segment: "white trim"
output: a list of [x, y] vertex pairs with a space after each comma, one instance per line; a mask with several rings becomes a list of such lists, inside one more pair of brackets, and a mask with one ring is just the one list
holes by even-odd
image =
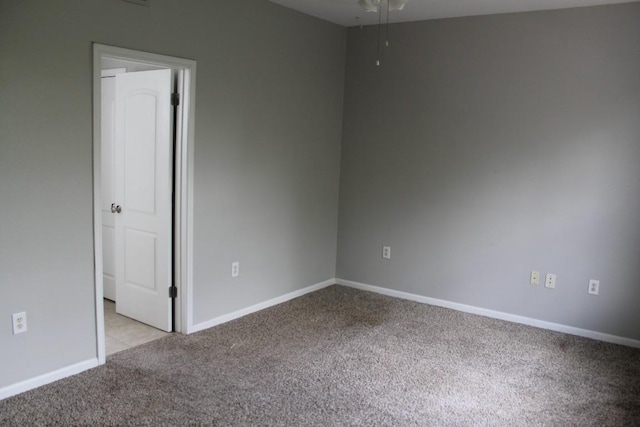
[[100, 365], [106, 363], [106, 354], [105, 343], [103, 297], [104, 297], [103, 278], [102, 224], [101, 201], [101, 104], [101, 62], [102, 56], [94, 44], [93, 63], [93, 144], [93, 197], [94, 259], [95, 303], [97, 351], [97, 360]]
[[59, 380], [71, 376], [75, 375], [87, 370], [98, 366], [99, 362], [97, 358], [94, 358], [51, 372], [17, 383], [5, 387], [0, 389], [0, 400], [2, 400], [36, 388]]
[[182, 122], [182, 138], [188, 141], [186, 148], [183, 144], [180, 160], [180, 173], [187, 178], [182, 181], [182, 186], [177, 189], [177, 211], [180, 222], [176, 229], [182, 249], [179, 253], [181, 259], [176, 263], [177, 275], [182, 286], [179, 287], [179, 296], [176, 314], [178, 321], [179, 331], [186, 334], [190, 333], [193, 326], [193, 232], [194, 206], [194, 146], [195, 124], [196, 66], [195, 61], [189, 71], [182, 74], [181, 91], [183, 98], [181, 102], [183, 110], [182, 118], [188, 118], [186, 125]]
[[327, 287], [336, 283], [335, 279], [331, 279], [307, 287], [296, 291], [291, 292], [275, 298], [244, 308], [228, 314], [223, 315], [207, 321], [194, 325], [192, 332], [196, 332], [216, 326], [262, 310], [282, 303], [304, 295]]
[[453, 302], [390, 289], [338, 278], [335, 282], [336, 284], [353, 288], [389, 296], [427, 304], [451, 309], [464, 312], [540, 328], [564, 333], [631, 347], [640, 348], [640, 341], [632, 339], [608, 334], [555, 323], [497, 311]]
[[100, 132], [101, 64], [102, 58], [130, 61], [176, 70], [180, 75], [181, 83], [178, 88], [182, 99], [179, 112], [181, 127], [177, 142], [179, 161], [179, 174], [176, 174], [176, 202], [174, 215], [176, 220], [180, 221], [176, 228], [175, 239], [175, 251], [176, 285], [179, 291], [176, 301], [176, 332], [187, 333], [191, 328], [192, 290], [193, 202], [195, 113], [196, 61], [98, 44], [93, 44], [93, 129], [94, 227], [94, 253], [96, 312], [97, 360], [100, 365], [106, 362], [104, 329], [102, 272], [103, 274], [100, 184], [101, 170]]
[[127, 72], [126, 68], [115, 68], [111, 69], [105, 69], [101, 70], [101, 77], [103, 78], [114, 77], [119, 74], [124, 74]]

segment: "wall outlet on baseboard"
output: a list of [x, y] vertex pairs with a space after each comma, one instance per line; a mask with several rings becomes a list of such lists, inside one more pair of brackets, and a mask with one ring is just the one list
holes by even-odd
[[16, 313], [12, 314], [12, 323], [13, 327], [12, 327], [14, 335], [22, 333], [27, 332], [27, 321], [26, 312]]
[[554, 289], [556, 285], [556, 275], [551, 273], [547, 273], [546, 275], [545, 282], [545, 287]]
[[389, 246], [383, 246], [382, 257], [384, 259], [391, 259], [391, 247]]
[[540, 272], [538, 271], [531, 271], [530, 276], [530, 284], [533, 285], [539, 285], [540, 283]]
[[234, 262], [232, 263], [232, 267], [231, 274], [232, 278], [238, 277], [239, 275], [239, 262]]

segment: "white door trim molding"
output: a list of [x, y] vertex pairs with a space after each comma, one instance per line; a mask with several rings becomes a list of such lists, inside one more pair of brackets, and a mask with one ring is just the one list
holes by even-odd
[[174, 220], [174, 275], [178, 289], [178, 296], [175, 303], [175, 320], [176, 332], [189, 333], [193, 331], [192, 296], [193, 237], [193, 183], [195, 111], [196, 61], [98, 44], [93, 44], [93, 138], [94, 244], [94, 265], [97, 353], [99, 364], [104, 364], [106, 359], [105, 346], [103, 302], [103, 277], [101, 202], [101, 140], [101, 63], [104, 58], [147, 64], [175, 70], [178, 75], [178, 91], [181, 97], [176, 122], [176, 143], [175, 162], [176, 166]]

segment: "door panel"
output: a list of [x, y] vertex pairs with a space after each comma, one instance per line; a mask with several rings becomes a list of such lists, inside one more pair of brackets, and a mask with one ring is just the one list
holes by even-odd
[[157, 236], [153, 233], [149, 233], [129, 228], [125, 230], [125, 277], [128, 285], [133, 286], [152, 291], [158, 291], [156, 288], [156, 276], [155, 272], [157, 245]]
[[152, 215], [156, 213], [155, 202], [156, 191], [154, 191], [156, 178], [156, 160], [164, 160], [156, 158], [156, 148], [162, 149], [165, 147], [157, 147], [156, 122], [158, 115], [156, 104], [159, 100], [156, 93], [149, 91], [138, 90], [128, 95], [127, 109], [136, 113], [136, 120], [130, 120], [127, 124], [127, 143], [124, 147], [125, 157], [124, 173], [126, 178], [125, 197], [125, 203], [128, 210]]
[[171, 258], [172, 254], [172, 162], [171, 117], [171, 70], [159, 70], [123, 74], [116, 76], [116, 201], [121, 207], [121, 213], [115, 215], [116, 268], [116, 312], [166, 331], [171, 331], [171, 302], [168, 289], [172, 282]]

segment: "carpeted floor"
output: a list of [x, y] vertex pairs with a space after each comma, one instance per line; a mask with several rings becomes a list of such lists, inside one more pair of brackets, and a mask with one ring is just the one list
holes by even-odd
[[608, 426], [640, 425], [640, 349], [628, 348], [336, 286], [331, 287], [229, 323], [189, 336], [174, 335], [110, 356], [103, 366], [0, 402], [0, 425], [75, 424], [103, 425], [149, 424], [154, 425], [310, 425], [469, 426], [485, 425]]

